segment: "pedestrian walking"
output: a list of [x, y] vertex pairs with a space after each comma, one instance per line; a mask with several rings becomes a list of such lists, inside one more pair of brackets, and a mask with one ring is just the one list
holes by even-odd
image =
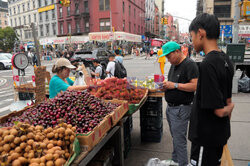
[[218, 18], [214, 15], [204, 13], [197, 16], [191, 23], [189, 28], [192, 38], [194, 48], [197, 52], [204, 51], [205, 57], [199, 66], [199, 74], [197, 90], [191, 114], [189, 130], [189, 139], [192, 143], [191, 148], [191, 158], [189, 166], [220, 166], [223, 148], [230, 136], [230, 118], [234, 105], [231, 100], [232, 94], [232, 81], [234, 73], [234, 68], [228, 56], [218, 48], [217, 41], [220, 35], [220, 24]]
[[160, 57], [166, 56], [168, 60], [171, 64], [171, 67], [168, 76], [168, 81], [163, 81], [163, 89], [165, 92], [165, 99], [168, 103], [166, 113], [167, 119], [170, 129], [171, 134], [173, 141], [173, 145], [172, 160], [169, 160], [169, 165], [187, 166], [188, 162], [187, 149], [187, 141], [186, 137], [187, 133], [187, 128], [190, 116], [191, 110], [191, 105], [193, 101], [194, 93], [196, 89], [197, 84], [198, 72], [198, 68], [194, 61], [184, 55], [181, 51], [180, 45], [173, 41], [167, 43], [162, 47], [163, 53]]
[[115, 61], [114, 63], [115, 59], [115, 55], [114, 54], [110, 54], [112, 55], [109, 55], [109, 62], [106, 69], [107, 77], [113, 77], [115, 74]]
[[115, 55], [115, 60], [121, 62], [119, 63], [123, 64], [123, 58], [120, 53], [120, 51], [121, 50], [117, 49], [114, 51]]

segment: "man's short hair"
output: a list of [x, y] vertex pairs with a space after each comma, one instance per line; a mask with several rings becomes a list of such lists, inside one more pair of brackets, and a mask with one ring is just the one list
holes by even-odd
[[114, 57], [116, 56], [113, 54], [111, 54], [110, 53], [109, 58]]
[[118, 56], [120, 54], [120, 50], [118, 49], [116, 49], [115, 52]]
[[206, 32], [206, 37], [209, 39], [218, 39], [220, 34], [220, 23], [217, 17], [217, 16], [206, 13], [201, 13], [203, 14], [198, 15], [191, 23], [189, 27], [189, 32], [194, 31], [196, 33], [197, 33], [199, 29], [204, 29]]
[[100, 60], [96, 59], [95, 60], [94, 58], [93, 63], [100, 63]]

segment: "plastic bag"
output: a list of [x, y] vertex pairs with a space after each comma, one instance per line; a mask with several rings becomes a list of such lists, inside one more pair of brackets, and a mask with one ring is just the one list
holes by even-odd
[[243, 77], [243, 78], [238, 81], [238, 88], [240, 92], [245, 92], [243, 93], [250, 92], [250, 78], [246, 76]]
[[150, 160], [149, 158], [148, 164], [147, 162], [146, 166], [169, 166], [169, 165], [168, 162], [169, 164], [168, 160], [163, 160], [161, 161], [160, 159], [156, 158], [151, 158]]
[[84, 80], [84, 75], [82, 71], [76, 71], [76, 77], [75, 75], [76, 79], [73, 85], [73, 86], [78, 85], [86, 85], [86, 84]]
[[227, 143], [223, 148], [223, 152], [221, 160], [221, 166], [234, 166], [231, 156], [230, 152], [228, 148]]

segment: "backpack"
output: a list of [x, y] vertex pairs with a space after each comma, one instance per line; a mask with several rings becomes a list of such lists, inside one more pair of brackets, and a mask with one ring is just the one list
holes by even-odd
[[101, 64], [100, 66], [102, 69], [102, 75], [101, 73], [100, 79], [105, 79], [107, 76], [106, 72], [103, 66]]
[[124, 66], [123, 65], [123, 64], [118, 61], [114, 61], [115, 63], [115, 69], [114, 76], [118, 78], [123, 78], [127, 77], [127, 72]]

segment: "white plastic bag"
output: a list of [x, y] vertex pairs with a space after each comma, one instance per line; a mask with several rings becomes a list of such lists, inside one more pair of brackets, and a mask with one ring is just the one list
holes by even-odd
[[76, 77], [75, 75], [76, 78], [74, 83], [73, 86], [78, 85], [86, 85], [86, 84], [84, 80], [84, 75], [82, 71], [76, 71]]

